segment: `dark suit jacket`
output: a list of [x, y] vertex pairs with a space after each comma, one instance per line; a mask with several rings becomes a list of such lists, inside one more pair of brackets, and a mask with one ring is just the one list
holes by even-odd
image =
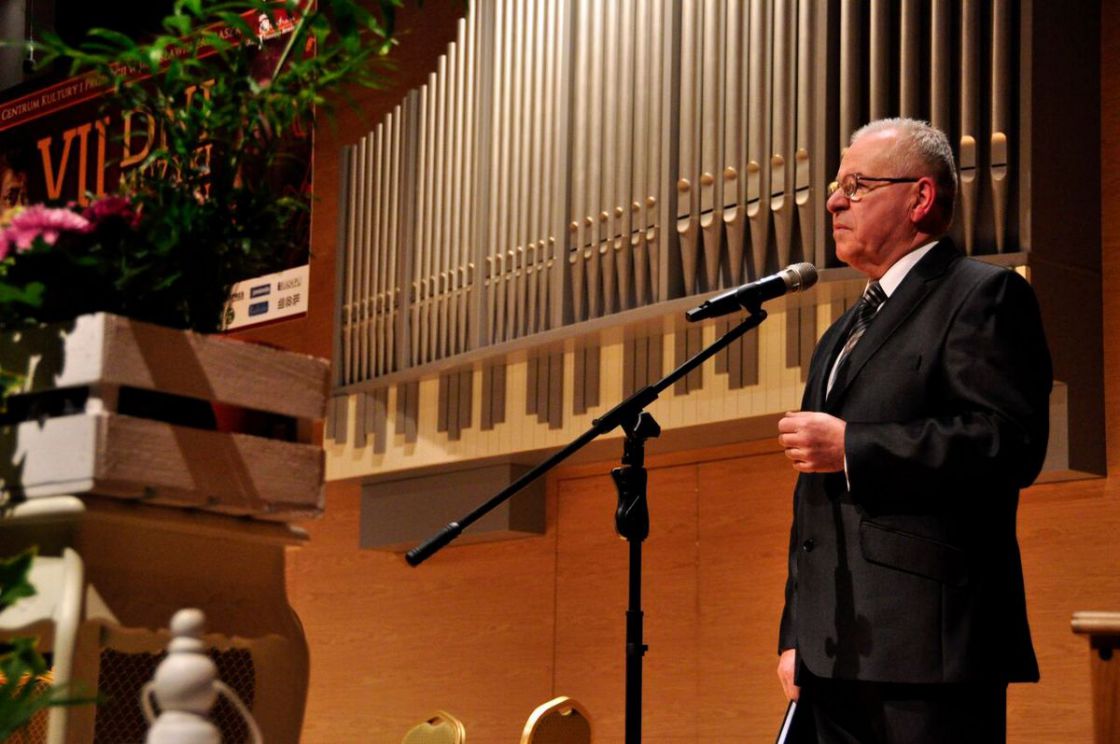
[[1019, 489], [1029, 485], [1040, 471], [1047, 442], [1051, 363], [1033, 290], [1016, 272], [963, 258], [948, 240], [942, 240], [913, 267], [853, 350], [826, 399], [827, 373], [845, 338], [852, 310], [826, 331], [814, 354], [801, 409], [827, 412], [847, 421], [845, 443], [850, 493], [843, 473], [800, 475], [795, 491], [786, 598], [779, 649], [796, 647], [799, 660], [816, 676], [891, 682], [932, 683], [974, 680], [1037, 681], [1038, 669], [1028, 626], [1016, 522]]

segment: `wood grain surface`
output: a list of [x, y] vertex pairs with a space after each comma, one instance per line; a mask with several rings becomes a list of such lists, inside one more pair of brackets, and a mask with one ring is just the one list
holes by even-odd
[[[373, 731], [370, 741], [388, 741], [440, 706], [462, 717], [475, 741], [503, 741], [513, 737], [535, 705], [561, 693], [577, 698], [590, 710], [597, 743], [623, 741], [625, 579], [627, 548], [613, 533], [614, 490], [606, 474], [613, 463], [572, 467], [550, 482], [548, 532], [543, 538], [451, 548], [418, 569], [408, 569], [397, 555], [357, 551], [358, 492], [354, 485], [330, 484], [325, 519], [311, 524], [309, 546], [290, 553], [289, 583], [293, 602], [304, 621], [312, 651], [312, 679], [305, 741], [326, 743]], [[781, 607], [793, 472], [775, 446], [756, 443], [735, 455], [733, 448], [695, 452], [690, 464], [683, 453], [652, 459], [650, 499], [652, 530], [645, 548], [646, 665], [645, 742], [768, 742], [784, 705], [775, 677], [777, 623]], [[1115, 608], [1120, 592], [1120, 560], [1112, 538], [1120, 529], [1120, 480], [1100, 480], [1036, 486], [1023, 494], [1020, 522], [1031, 621], [1043, 675], [1039, 685], [1014, 685], [1009, 696], [1009, 741], [1013, 744], [1063, 744], [1092, 737], [1088, 647], [1069, 627], [1074, 610]]]

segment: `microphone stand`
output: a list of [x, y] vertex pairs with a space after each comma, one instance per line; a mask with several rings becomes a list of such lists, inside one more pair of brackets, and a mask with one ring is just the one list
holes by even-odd
[[643, 613], [641, 607], [641, 544], [650, 532], [647, 499], [647, 472], [644, 466], [645, 440], [659, 436], [661, 428], [645, 408], [656, 400], [661, 392], [764, 321], [767, 314], [757, 302], [744, 308], [751, 314], [738, 325], [657, 382], [638, 390], [592, 423], [592, 427], [563, 448], [547, 458], [481, 505], [459, 520], [450, 522], [428, 540], [406, 553], [405, 558], [408, 564], [415, 567], [455, 539], [469, 526], [533, 481], [599, 436], [621, 427], [625, 435], [621, 465], [611, 472], [618, 494], [618, 502], [615, 518], [617, 533], [629, 542], [629, 598], [626, 616], [626, 665], [625, 744], [641, 744], [642, 660], [648, 647], [643, 641]]

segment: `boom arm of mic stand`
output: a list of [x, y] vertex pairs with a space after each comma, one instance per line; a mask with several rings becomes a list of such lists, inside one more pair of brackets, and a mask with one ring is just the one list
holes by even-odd
[[405, 554], [406, 563], [415, 567], [458, 537], [466, 528], [504, 502], [530, 483], [595, 439], [635, 417], [647, 406], [656, 400], [661, 392], [765, 320], [768, 314], [760, 306], [748, 308], [751, 314], [735, 327], [657, 382], [640, 389], [598, 419], [594, 420], [590, 428], [563, 448], [547, 458], [481, 505], [459, 520], [450, 522], [429, 539]]

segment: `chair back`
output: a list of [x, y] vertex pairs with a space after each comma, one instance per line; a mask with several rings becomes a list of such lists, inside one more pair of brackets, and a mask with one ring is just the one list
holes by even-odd
[[466, 737], [465, 727], [456, 717], [444, 711], [438, 711], [433, 716], [409, 730], [402, 739], [402, 744], [464, 744]]
[[566, 696], [560, 696], [539, 706], [530, 716], [523, 730], [520, 744], [591, 744], [591, 729], [590, 718], [586, 710], [580, 703]]

